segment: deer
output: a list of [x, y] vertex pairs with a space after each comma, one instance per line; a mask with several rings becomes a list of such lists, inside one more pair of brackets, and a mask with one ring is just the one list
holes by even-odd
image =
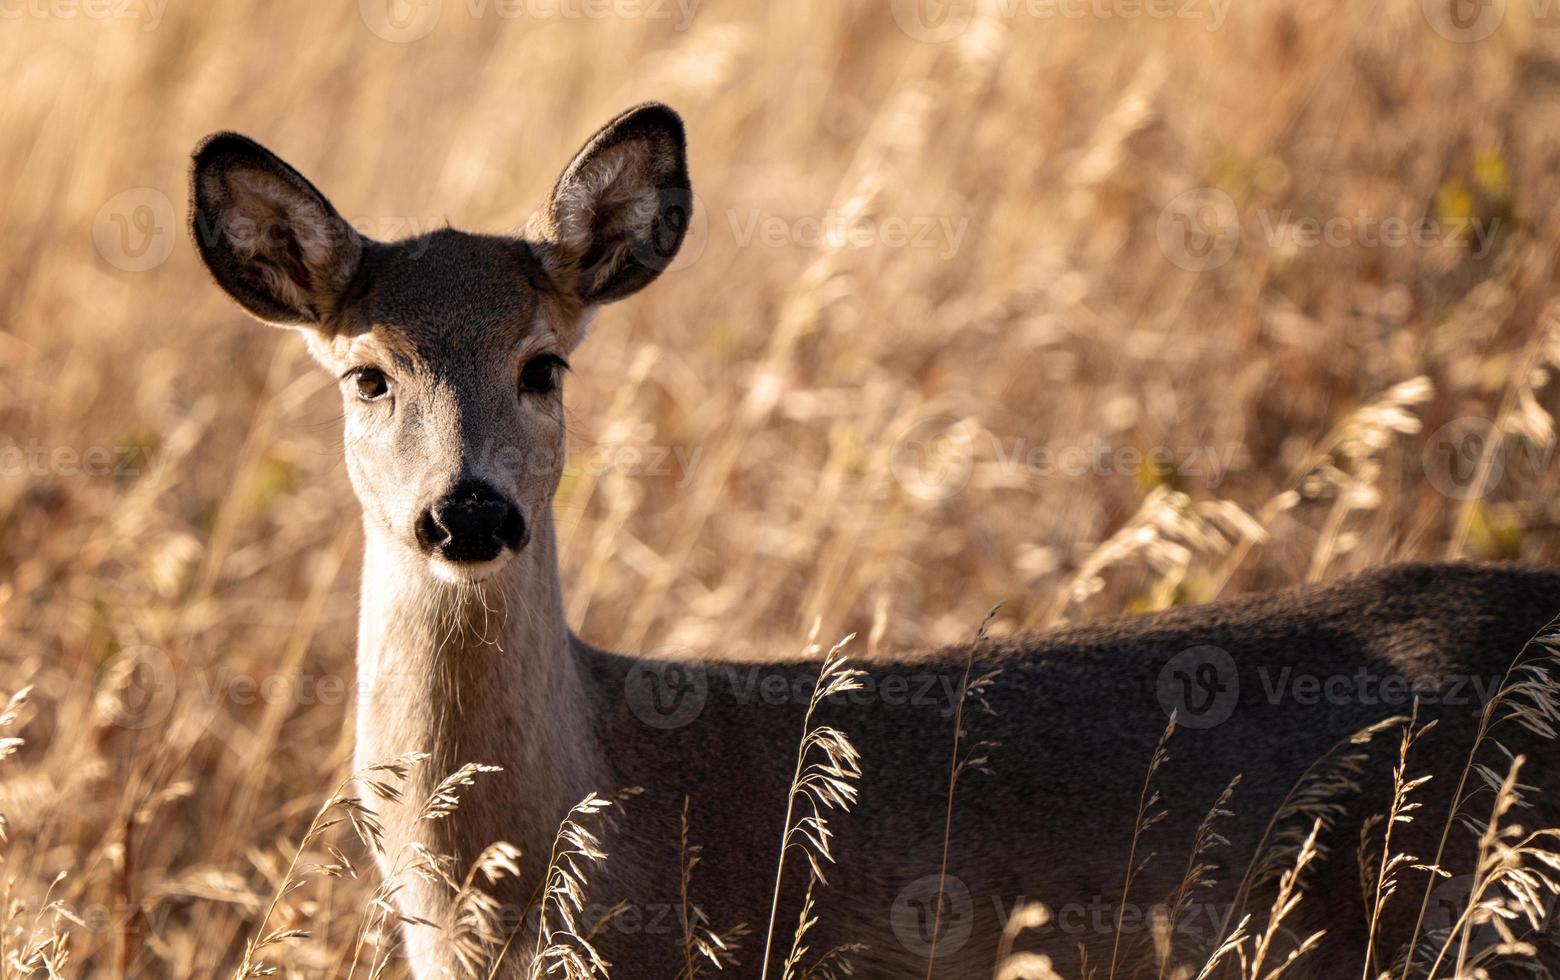
[[[688, 230], [692, 200], [683, 120], [668, 106], [648, 103], [619, 114], [587, 140], [519, 233], [481, 234], [445, 228], [392, 243], [361, 236], [306, 177], [256, 142], [229, 131], [208, 136], [193, 152], [190, 214], [194, 246], [218, 286], [258, 321], [295, 331], [341, 386], [346, 473], [360, 505], [364, 548], [357, 647], [356, 765], [426, 751], [402, 802], [382, 800], [387, 854], [413, 843], [469, 863], [495, 840], [519, 849], [520, 873], [493, 886], [506, 908], [533, 909], [560, 822], [588, 795], [638, 790], [599, 832], [608, 858], [587, 880], [592, 905], [635, 913], [603, 924], [591, 941], [617, 977], [687, 977], [682, 831], [701, 848], [692, 897], [716, 929], [746, 924], [733, 975], [755, 976], [801, 914], [806, 874], [775, 880], [780, 831], [818, 660], [796, 654], [750, 664], [709, 652], [694, 660], [615, 653], [584, 642], [566, 622], [552, 503], [565, 458], [563, 386], [597, 312], [650, 286], [671, 264]], [[860, 794], [854, 808], [829, 816], [836, 850], [806, 943], [816, 952], [847, 947], [860, 977], [990, 977], [1007, 919], [1023, 901], [1045, 903], [1053, 918], [1020, 939], [1070, 978], [1151, 946], [1145, 910], [1177, 887], [1182, 862], [1143, 853], [1186, 851], [1200, 822], [1237, 774], [1200, 902], [1216, 911], [1234, 900], [1275, 815], [1310, 767], [1362, 730], [1411, 713], [1407, 689], [1421, 700], [1413, 762], [1433, 779], [1416, 822], [1395, 830], [1397, 846], [1428, 861], [1491, 689], [1560, 609], [1560, 572], [1508, 565], [1446, 563], [1386, 565], [1340, 581], [1038, 632], [976, 637], [964, 645], [866, 659], [863, 696], [821, 703], [815, 721], [845, 730], [859, 752]], [[1327, 932], [1302, 963], [1320, 977], [1359, 975], [1366, 964], [1367, 926], [1356, 849], [1362, 822], [1390, 806], [1391, 761], [1372, 760], [1327, 826], [1328, 852], [1313, 864], [1287, 929]], [[398, 891], [408, 966], [419, 980], [463, 972], [437, 927], [450, 913], [450, 889], [414, 879]], [[1172, 716], [1178, 720], [1153, 806], [1165, 816], [1146, 831], [1130, 891], [1122, 891], [1150, 760]], [[447, 820], [414, 820], [415, 800], [464, 763], [492, 764]], [[496, 976], [526, 976], [535, 956], [536, 916], [518, 915]], [[993, 674], [963, 747], [956, 749], [957, 703], [971, 678]], [[1229, 924], [1211, 913], [1175, 939], [1212, 947]], [[948, 791], [956, 754], [979, 742], [985, 763]], [[1524, 783], [1546, 784], [1552, 752], [1530, 746]], [[1530, 827], [1556, 815], [1549, 795], [1534, 791]], [[1394, 903], [1410, 920], [1419, 909], [1415, 880]], [[1458, 829], [1444, 859], [1470, 855]], [[1246, 883], [1254, 910], [1273, 884]], [[780, 938], [764, 938], [777, 909]]]

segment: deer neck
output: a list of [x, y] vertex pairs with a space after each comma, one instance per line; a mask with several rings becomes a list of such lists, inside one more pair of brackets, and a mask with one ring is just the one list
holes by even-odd
[[[455, 586], [433, 579], [423, 560], [380, 529], [367, 526], [358, 650], [359, 704], [356, 757], [358, 768], [409, 752], [428, 752], [431, 758], [413, 770], [404, 805], [386, 808], [387, 865], [407, 842], [417, 842], [469, 864], [488, 845], [501, 839], [520, 848], [527, 879], [542, 874], [560, 820], [587, 792], [604, 789], [605, 765], [595, 737], [588, 676], [563, 613], [553, 530], [550, 515], [534, 528], [529, 545], [483, 583]], [[474, 786], [462, 788], [460, 810], [441, 820], [414, 820], [415, 812], [441, 779], [468, 763], [503, 766], [503, 771], [478, 775]]]

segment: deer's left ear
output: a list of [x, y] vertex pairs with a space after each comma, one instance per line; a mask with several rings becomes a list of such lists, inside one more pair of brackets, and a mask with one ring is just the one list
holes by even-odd
[[588, 307], [621, 299], [647, 286], [671, 263], [683, 241], [692, 213], [684, 130], [679, 116], [666, 105], [649, 103], [627, 111], [598, 131], [581, 149], [559, 179], [545, 208], [534, 218], [528, 232], [550, 276]]
[[362, 257], [363, 241], [318, 190], [297, 171], [259, 144], [236, 133], [217, 133], [204, 140], [194, 152], [191, 174], [191, 232], [199, 253], [218, 284], [258, 319], [278, 325], [323, 327], [336, 312]]

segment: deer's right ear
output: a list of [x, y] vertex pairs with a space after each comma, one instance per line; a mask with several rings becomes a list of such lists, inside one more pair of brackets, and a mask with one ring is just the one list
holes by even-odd
[[597, 132], [580, 150], [559, 179], [547, 206], [534, 217], [528, 233], [537, 244], [550, 275], [589, 307], [621, 299], [654, 281], [675, 257], [689, 225], [692, 204], [683, 125], [679, 116], [666, 105], [651, 103], [626, 111]]
[[217, 283], [243, 307], [261, 320], [285, 326], [320, 326], [334, 315], [361, 261], [363, 241], [315, 187], [291, 167], [256, 142], [235, 133], [217, 133], [204, 140], [194, 151], [191, 175], [191, 233], [198, 251]]

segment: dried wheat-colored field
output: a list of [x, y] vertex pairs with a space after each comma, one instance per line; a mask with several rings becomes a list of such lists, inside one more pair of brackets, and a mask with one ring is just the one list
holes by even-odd
[[574, 454], [557, 502], [569, 619], [588, 640], [620, 650], [776, 650], [859, 631], [859, 654], [966, 639], [999, 600], [994, 633], [1333, 577], [1392, 559], [1452, 555], [1550, 563], [1557, 549], [1550, 372], [1560, 353], [1550, 309], [1560, 218], [1560, 32], [1549, 9], [1511, 1], [1456, 20], [1440, 2], [963, 4], [806, 0], [790, 3], [270, 3], [239, 6], [136, 0], [104, 6], [37, 0], [0, 9], [7, 94], [0, 106], [0, 221], [9, 257], [0, 275], [0, 684], [32, 693], [6, 733], [26, 740], [0, 771], [9, 914], [0, 976], [40, 974], [68, 935], [64, 976], [228, 976], [261, 926], [309, 930], [266, 951], [286, 976], [347, 976], [374, 877], [313, 877], [266, 912], [313, 814], [348, 770], [359, 527], [339, 448], [339, 396], [295, 338], [247, 320], [209, 282], [183, 233], [188, 151], [208, 131], [245, 131], [300, 166], [366, 235], [396, 238], [448, 224], [485, 232], [519, 228], [582, 138], [623, 106], [665, 100], [687, 119], [698, 221], [676, 269], [646, 294], [605, 312], [576, 358], [567, 396]]

